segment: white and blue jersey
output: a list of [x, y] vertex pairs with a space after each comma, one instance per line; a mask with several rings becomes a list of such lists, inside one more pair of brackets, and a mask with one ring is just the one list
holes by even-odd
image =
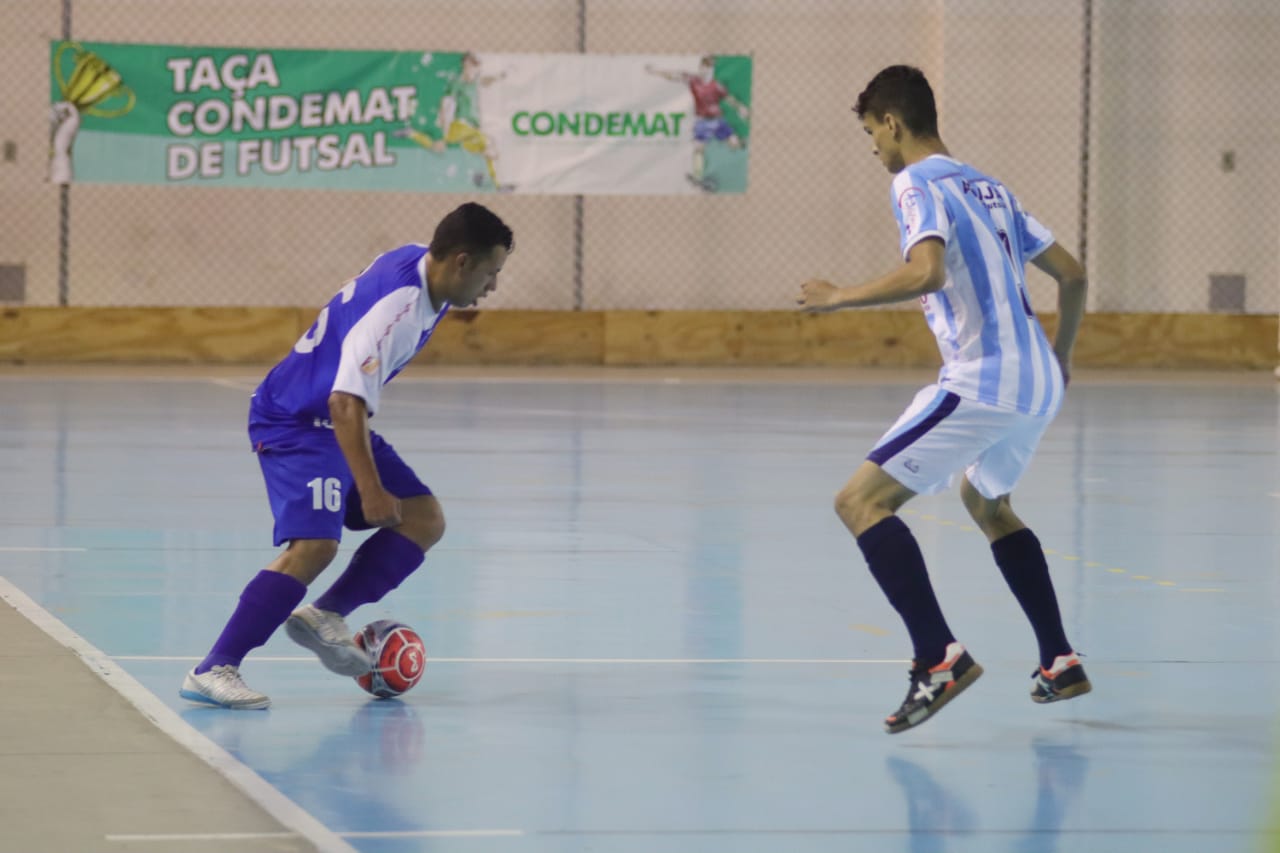
[[381, 387], [392, 378], [421, 350], [450, 305], [433, 306], [426, 283], [427, 245], [409, 244], [380, 255], [360, 274], [344, 286], [319, 313], [314, 324], [256, 388], [251, 407], [253, 414], [264, 420], [328, 421], [329, 415], [328, 398], [333, 391], [344, 392], [363, 398], [370, 417], [378, 410]]
[[1063, 400], [1064, 386], [1060, 368], [1050, 345], [1031, 308], [1026, 289], [1025, 264], [1055, 242], [1050, 232], [1022, 209], [1016, 198], [1001, 182], [949, 157], [935, 154], [902, 170], [893, 181], [891, 195], [900, 230], [903, 259], [919, 241], [933, 237], [945, 243], [946, 283], [940, 290], [922, 297], [926, 319], [936, 337], [944, 361], [937, 385], [965, 399], [1033, 415], [1054, 414]]

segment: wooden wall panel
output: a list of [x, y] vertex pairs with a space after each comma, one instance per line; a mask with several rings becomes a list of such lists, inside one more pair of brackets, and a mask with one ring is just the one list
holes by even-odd
[[917, 312], [847, 312], [823, 315], [810, 315], [788, 312], [688, 312], [607, 312], [605, 326], [605, 363], [612, 365], [721, 365], [744, 366], [851, 365], [909, 367], [938, 365], [939, 359], [934, 339]]
[[598, 365], [604, 362], [603, 316], [598, 312], [520, 311], [467, 311], [451, 310], [433, 334], [431, 341], [418, 357], [417, 362], [462, 365], [510, 364], [547, 365]]
[[159, 307], [155, 308], [12, 308], [0, 310], [0, 360], [12, 363], [100, 362], [229, 364], [274, 362], [290, 348], [312, 319], [301, 320], [298, 308], [209, 308]]
[[[940, 362], [934, 339], [916, 311], [852, 311], [826, 315], [806, 315], [794, 312], [496, 311], [451, 311], [419, 358], [420, 363], [457, 365], [802, 366], [934, 367]], [[315, 319], [314, 308], [32, 308], [0, 308], [0, 362], [262, 364], [280, 359]], [[1275, 316], [1190, 314], [1089, 314], [1076, 348], [1076, 366], [1202, 369], [1263, 369], [1277, 365], [1277, 320]], [[1051, 335], [1055, 317], [1042, 318]]]

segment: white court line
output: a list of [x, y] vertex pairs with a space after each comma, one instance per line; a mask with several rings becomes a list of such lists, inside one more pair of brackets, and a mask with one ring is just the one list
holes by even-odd
[[354, 848], [246, 766], [183, 720], [180, 716], [116, 664], [106, 655], [54, 617], [5, 578], [0, 577], [0, 597], [36, 626], [76, 655], [94, 673], [120, 694], [163, 732], [222, 775], [276, 820], [326, 853], [358, 853]]
[[[815, 425], [811, 419], [787, 419], [775, 420], [757, 419], [742, 421], [729, 412], [704, 416], [680, 415], [654, 415], [627, 411], [585, 412], [579, 409], [492, 405], [472, 403], [453, 403], [412, 399], [402, 400], [396, 399], [395, 404], [396, 410], [421, 409], [436, 411], [477, 412], [499, 415], [583, 420], [589, 416], [599, 421], [620, 421], [624, 423], [663, 424], [671, 423], [716, 426], [746, 426], [767, 431], [804, 429], [808, 431], [844, 433], [855, 428], [880, 429], [884, 422], [845, 420]], [[233, 389], [252, 392], [257, 383], [241, 384], [234, 380], [209, 379], [210, 383]], [[469, 382], [463, 379], [428, 380], [428, 382]], [[668, 380], [654, 379], [649, 384], [662, 384]], [[494, 378], [493, 383], [513, 381]], [[815, 426], [824, 428], [814, 430]], [[522, 383], [527, 380], [515, 380]]]
[[396, 399], [395, 404], [397, 414], [407, 410], [452, 411], [521, 417], [539, 417], [569, 419], [581, 421], [591, 418], [601, 422], [622, 422], [626, 424], [692, 424], [708, 426], [731, 426], [753, 428], [769, 431], [784, 430], [843, 434], [854, 429], [883, 428], [883, 421], [838, 420], [816, 423], [811, 419], [796, 418], [782, 419], [769, 419], [755, 418], [744, 420], [729, 411], [708, 414], [704, 416], [651, 414], [632, 411], [603, 411], [585, 412], [581, 409], [563, 408], [544, 408], [473, 403], [455, 403], [409, 399]]
[[255, 833], [221, 833], [191, 834], [108, 834], [104, 836], [106, 841], [122, 843], [151, 842], [155, 843], [166, 842], [223, 842], [297, 838], [297, 834], [289, 832], [259, 832]]
[[475, 829], [473, 830], [430, 830], [344, 832], [340, 834], [346, 838], [379, 839], [411, 838], [488, 837], [518, 837], [528, 835], [526, 831], [522, 830], [502, 829]]
[[[297, 838], [297, 833], [275, 833], [261, 832], [256, 833], [151, 834], [109, 834], [104, 837], [108, 842], [133, 843], [194, 842], [223, 842]], [[342, 838], [375, 839], [520, 837], [528, 834], [522, 830], [500, 829], [475, 829], [471, 830], [433, 830], [348, 832], [338, 833]]]
[[90, 549], [77, 547], [26, 547], [15, 546], [11, 547], [0, 547], [0, 552], [16, 553], [19, 552], [39, 552], [43, 553], [52, 552], [86, 552]]
[[[435, 657], [428, 656], [429, 663], [487, 664], [538, 664], [675, 665], [706, 664], [801, 665], [829, 665], [902, 664], [911, 662], [905, 659], [831, 659], [827, 658], [773, 659], [708, 658], [704, 659], [661, 658], [480, 658]], [[118, 661], [143, 662], [198, 662], [204, 658], [196, 656], [153, 656], [121, 655], [111, 659]], [[253, 656], [252, 662], [314, 663], [314, 656]]]

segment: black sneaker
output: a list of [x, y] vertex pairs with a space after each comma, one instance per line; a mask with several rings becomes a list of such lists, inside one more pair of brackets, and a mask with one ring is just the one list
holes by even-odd
[[1032, 673], [1033, 685], [1030, 696], [1034, 702], [1042, 704], [1070, 699], [1090, 692], [1092, 687], [1076, 653], [1056, 657], [1052, 666], [1048, 669], [1041, 667]]
[[935, 666], [927, 668], [920, 665], [914, 666], [910, 673], [911, 686], [900, 708], [885, 719], [886, 732], [891, 734], [900, 732], [923, 723], [981, 676], [984, 669], [974, 661], [961, 644], [954, 642], [947, 646], [945, 659]]

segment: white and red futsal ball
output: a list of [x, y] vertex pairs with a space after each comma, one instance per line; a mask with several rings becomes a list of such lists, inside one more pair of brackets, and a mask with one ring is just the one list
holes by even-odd
[[373, 663], [373, 670], [354, 679], [361, 688], [378, 698], [389, 698], [401, 695], [416, 685], [422, 677], [426, 662], [425, 646], [420, 636], [410, 627], [397, 621], [384, 619], [370, 623], [355, 634], [355, 644], [368, 652]]

